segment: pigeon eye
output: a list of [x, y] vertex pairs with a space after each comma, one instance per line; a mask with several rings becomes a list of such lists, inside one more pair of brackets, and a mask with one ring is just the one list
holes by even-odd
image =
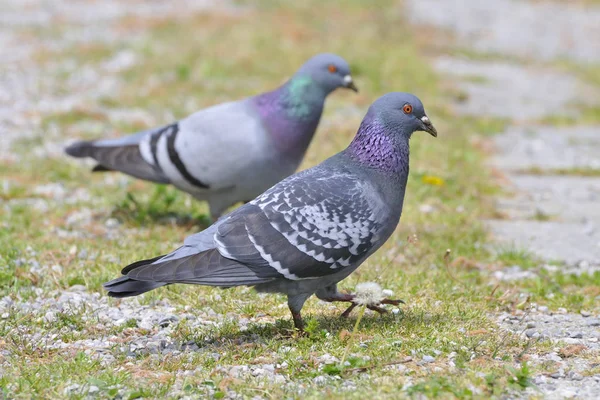
[[332, 73], [333, 73], [337, 72], [337, 67], [335, 65], [331, 64], [328, 67], [329, 72]]
[[412, 113], [413, 109], [412, 105], [408, 104], [405, 104], [403, 107], [403, 112], [406, 114], [408, 114]]

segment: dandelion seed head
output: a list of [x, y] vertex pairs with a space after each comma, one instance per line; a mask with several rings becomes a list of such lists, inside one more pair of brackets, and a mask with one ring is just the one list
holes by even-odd
[[357, 304], [362, 305], [378, 305], [385, 298], [384, 294], [380, 285], [374, 282], [364, 282], [356, 285], [355, 292], [355, 296], [354, 300]]

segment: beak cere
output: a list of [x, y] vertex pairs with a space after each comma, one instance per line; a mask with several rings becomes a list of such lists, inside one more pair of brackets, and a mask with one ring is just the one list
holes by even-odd
[[343, 79], [345, 87], [350, 89], [356, 92], [358, 92], [358, 89], [354, 83], [352, 78], [351, 75], [345, 75]]
[[437, 131], [427, 116], [423, 116], [421, 119], [422, 123], [422, 127], [425, 132], [427, 132], [434, 137], [437, 137]]

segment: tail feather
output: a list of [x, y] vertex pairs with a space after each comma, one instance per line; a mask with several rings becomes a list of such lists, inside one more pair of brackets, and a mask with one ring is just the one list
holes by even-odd
[[78, 158], [82, 158], [89, 157], [95, 159], [99, 164], [93, 168], [93, 172], [104, 171], [119, 171], [128, 174], [137, 178], [159, 183], [169, 183], [169, 179], [159, 170], [144, 159], [140, 151], [138, 143], [117, 144], [106, 144], [105, 141], [79, 141], [65, 148], [65, 152], [69, 155]]
[[115, 170], [104, 166], [100, 164], [97, 164], [92, 170], [92, 172], [100, 172], [113, 171]]
[[104, 284], [104, 288], [109, 291], [108, 294], [111, 297], [120, 298], [136, 296], [157, 288], [163, 286], [167, 285], [167, 283], [159, 282], [151, 282], [134, 280], [125, 275]]
[[123, 268], [121, 272], [124, 275], [126, 275], [131, 271], [139, 267], [151, 264], [160, 259], [164, 257], [165, 257], [165, 255], [161, 255], [150, 259], [141, 260], [130, 264]]
[[124, 268], [122, 272], [125, 275], [104, 284], [104, 288], [109, 291], [109, 297], [124, 297], [135, 296], [162, 286], [174, 283], [183, 283], [222, 287], [225, 288], [244, 285], [252, 286], [274, 280], [277, 276], [260, 276], [255, 272], [245, 265], [238, 262], [221, 256], [216, 249], [211, 249], [199, 253], [177, 258], [167, 258], [161, 263], [162, 256], [147, 260], [138, 261]]
[[79, 158], [92, 157], [93, 141], [78, 141], [65, 148], [65, 152], [69, 155], [73, 157]]

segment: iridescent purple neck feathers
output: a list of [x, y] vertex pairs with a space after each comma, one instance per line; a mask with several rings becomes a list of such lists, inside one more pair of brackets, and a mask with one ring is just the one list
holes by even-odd
[[354, 139], [346, 150], [350, 157], [364, 165], [374, 169], [393, 174], [399, 174], [403, 177], [408, 176], [409, 164], [409, 149], [408, 142], [404, 143], [401, 141], [397, 143], [385, 132], [386, 128], [372, 115], [367, 115], [363, 121]]
[[273, 91], [257, 96], [252, 99], [261, 119], [277, 150], [288, 155], [303, 155], [310, 143], [321, 117], [326, 94], [313, 85], [309, 78], [301, 77], [294, 77], [284, 85]]

